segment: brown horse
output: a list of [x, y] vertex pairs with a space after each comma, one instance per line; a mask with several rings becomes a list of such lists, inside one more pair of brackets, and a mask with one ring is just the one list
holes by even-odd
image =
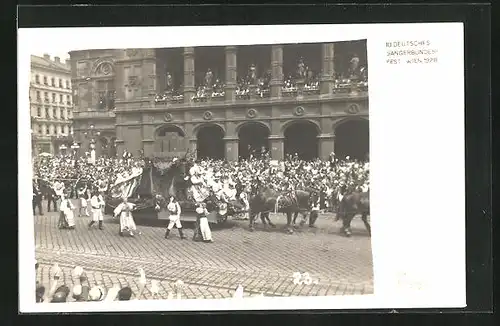
[[343, 223], [342, 232], [347, 236], [351, 236], [351, 222], [355, 215], [361, 214], [361, 217], [370, 236], [371, 234], [371, 227], [368, 221], [368, 217], [370, 214], [370, 209], [369, 192], [355, 192], [347, 194], [343, 197], [339, 204], [337, 215], [337, 219], [341, 219]]
[[257, 214], [261, 213], [261, 219], [264, 225], [266, 224], [266, 218], [269, 223], [269, 225], [274, 226], [269, 219], [269, 213], [274, 211], [285, 213], [287, 217], [287, 229], [289, 233], [293, 233], [292, 222], [292, 216], [294, 213], [305, 212], [309, 211], [309, 203], [310, 193], [302, 190], [296, 190], [295, 193], [296, 198], [292, 198], [289, 196], [266, 186], [260, 185], [260, 187], [254, 191], [249, 201], [250, 207], [249, 217], [250, 219], [250, 226], [249, 224], [250, 231], [254, 231], [254, 223]]

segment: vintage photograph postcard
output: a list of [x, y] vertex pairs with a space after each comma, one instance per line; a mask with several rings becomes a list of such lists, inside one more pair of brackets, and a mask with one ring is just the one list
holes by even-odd
[[[20, 312], [182, 311], [454, 307], [465, 307], [465, 231], [463, 26], [459, 23], [423, 24], [308, 25], [258, 26], [19, 29], [18, 94]], [[28, 210], [28, 190], [32, 188], [32, 210]], [[453, 163], [443, 167], [434, 163], [445, 160]], [[447, 192], [433, 195], [442, 186]]]

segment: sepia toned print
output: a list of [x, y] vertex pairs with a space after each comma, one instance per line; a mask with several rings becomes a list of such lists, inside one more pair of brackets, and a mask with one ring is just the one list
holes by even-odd
[[[368, 68], [366, 39], [330, 43], [288, 44], [139, 49], [69, 50], [65, 65], [57, 58], [32, 56], [33, 64], [43, 64], [44, 68], [32, 65], [30, 91], [33, 167], [33, 204], [36, 266], [37, 302], [64, 302], [160, 299], [205, 299], [261, 297], [353, 295], [373, 294], [373, 260], [371, 247], [370, 198]], [[45, 85], [44, 80], [63, 78], [68, 81]]]

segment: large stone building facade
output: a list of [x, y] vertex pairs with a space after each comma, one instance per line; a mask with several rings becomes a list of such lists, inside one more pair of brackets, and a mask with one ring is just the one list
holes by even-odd
[[71, 68], [69, 62], [62, 62], [58, 56], [51, 59], [50, 55], [46, 54], [42, 57], [31, 55], [31, 62], [30, 103], [31, 128], [32, 134], [32, 150], [35, 155], [43, 152], [48, 153], [55, 154], [59, 152], [61, 147], [69, 147], [71, 143], [73, 104], [71, 86]]
[[157, 156], [180, 155], [189, 149], [200, 157], [223, 158], [231, 160], [249, 156], [252, 151], [265, 147], [274, 159], [283, 159], [285, 155], [296, 154], [305, 159], [326, 158], [334, 151], [339, 157], [349, 155], [363, 160], [369, 152], [368, 95], [366, 52], [366, 40], [357, 41], [319, 44], [203, 47], [190, 47], [170, 49], [145, 49], [91, 50], [70, 52], [75, 111], [74, 116], [75, 135], [84, 150], [94, 142], [98, 155], [119, 155], [126, 150], [134, 155]]

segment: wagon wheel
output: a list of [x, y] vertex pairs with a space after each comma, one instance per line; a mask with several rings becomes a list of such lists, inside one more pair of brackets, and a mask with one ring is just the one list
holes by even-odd
[[223, 216], [219, 216], [217, 220], [217, 224], [221, 224], [226, 222], [227, 220], [227, 214]]

